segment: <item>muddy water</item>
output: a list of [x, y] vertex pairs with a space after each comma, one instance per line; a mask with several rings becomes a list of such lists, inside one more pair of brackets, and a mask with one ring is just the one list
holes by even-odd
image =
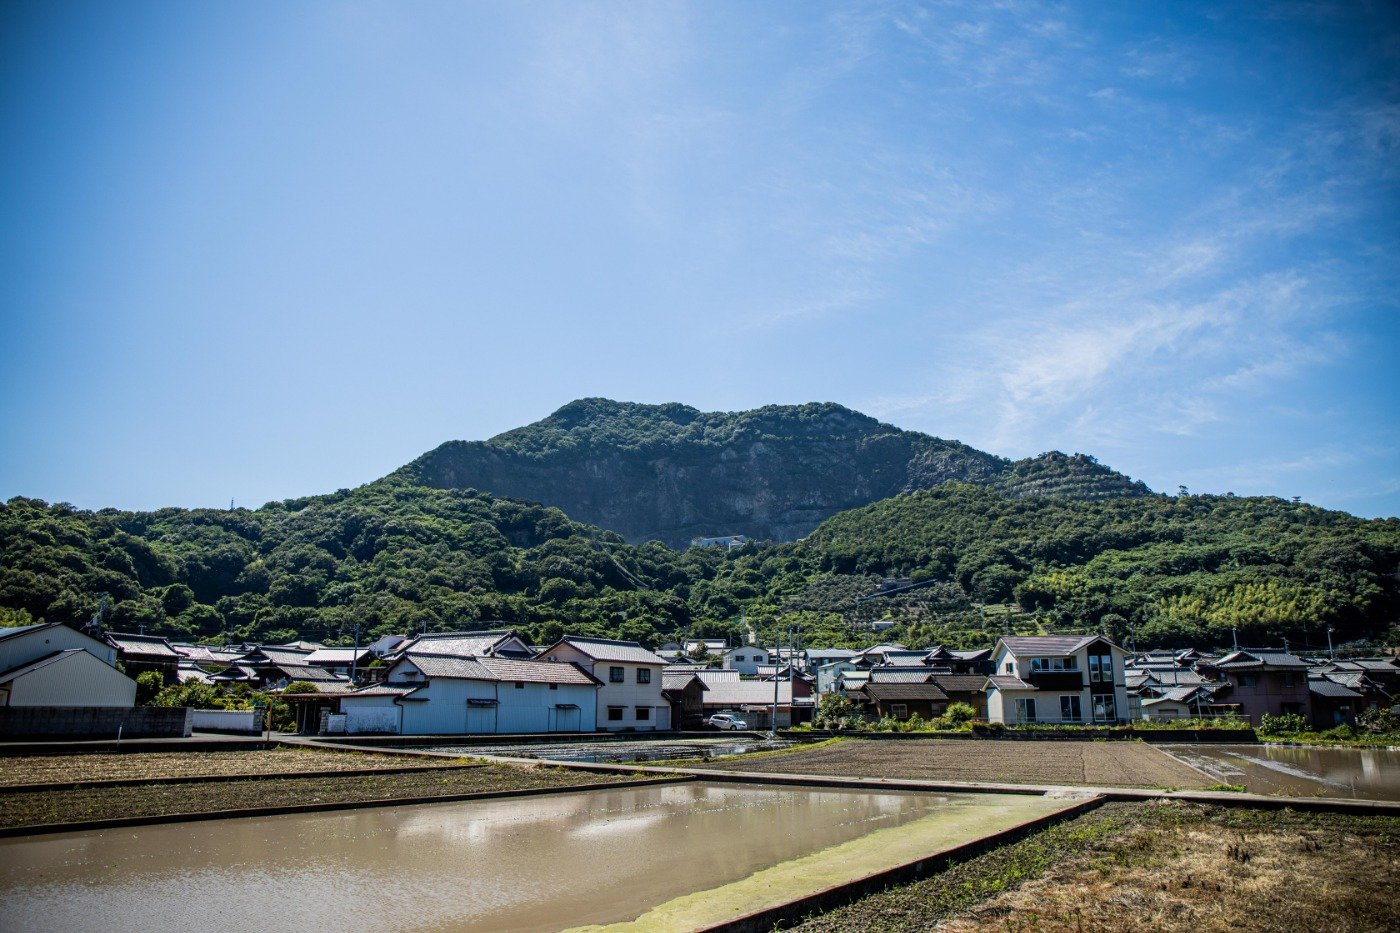
[[1257, 745], [1213, 745], [1209, 746], [1158, 746], [1173, 755], [1220, 778], [1222, 783], [1243, 784], [1248, 792], [1274, 795], [1340, 797], [1380, 800], [1400, 800], [1400, 751], [1385, 749], [1362, 749]]
[[514, 757], [531, 757], [556, 761], [610, 763], [629, 763], [721, 755], [742, 754], [788, 747], [793, 743], [787, 740], [760, 739], [751, 736], [699, 739], [682, 742], [633, 740], [562, 743], [525, 743], [494, 745], [446, 745], [414, 747], [418, 751], [444, 752], [466, 756], [491, 755]]
[[[725, 888], [816, 852], [888, 837], [924, 853], [1028, 819], [1065, 804], [1034, 797], [846, 792], [738, 785], [685, 784], [490, 801], [177, 824], [0, 841], [0, 928], [27, 931], [140, 930], [146, 933], [204, 928], [345, 931], [379, 927], [407, 930], [553, 930], [587, 924], [626, 921], [697, 891]], [[879, 867], [880, 850], [901, 851], [898, 846], [874, 846], [872, 852], [837, 859], [840, 870], [864, 874]], [[737, 890], [731, 905], [735, 915], [750, 910], [775, 892]], [[651, 929], [689, 929], [686, 908]]]

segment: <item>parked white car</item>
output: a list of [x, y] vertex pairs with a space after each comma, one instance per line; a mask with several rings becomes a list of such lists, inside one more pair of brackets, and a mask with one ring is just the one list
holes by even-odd
[[750, 728], [749, 724], [744, 720], [732, 714], [718, 713], [710, 716], [706, 721], [709, 726], [717, 729], [742, 731]]

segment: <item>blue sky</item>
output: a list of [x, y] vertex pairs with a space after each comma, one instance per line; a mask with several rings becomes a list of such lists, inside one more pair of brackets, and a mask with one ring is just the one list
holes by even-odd
[[1087, 452], [1158, 489], [1290, 495], [1368, 516], [1400, 514], [1400, 261], [1400, 14], [1391, 3], [655, 3], [8, 2], [0, 11], [0, 292], [6, 363], [0, 376], [0, 498], [20, 494], [96, 508], [250, 504], [367, 483], [444, 440], [486, 438], [588, 395], [734, 411], [775, 402], [836, 401], [895, 423], [1017, 458], [1052, 449]]

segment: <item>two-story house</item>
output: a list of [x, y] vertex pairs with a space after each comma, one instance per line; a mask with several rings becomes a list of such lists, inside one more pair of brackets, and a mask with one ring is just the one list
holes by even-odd
[[1067, 635], [1059, 636], [1007, 636], [999, 639], [991, 654], [995, 672], [986, 678], [986, 708], [989, 721], [1007, 724], [1026, 723], [1114, 723], [1128, 718], [1128, 699], [1124, 677], [1125, 651], [1101, 635]]
[[1226, 686], [1215, 691], [1216, 701], [1234, 708], [1253, 725], [1259, 725], [1262, 715], [1296, 714], [1307, 718], [1311, 717], [1308, 681], [1309, 662], [1278, 649], [1247, 649], [1233, 651], [1210, 665], [1225, 680]]
[[609, 731], [658, 731], [671, 729], [670, 704], [663, 695], [662, 671], [666, 668], [666, 661], [634, 641], [567, 636], [537, 654], [537, 659], [576, 664], [602, 684], [597, 691], [597, 729]]

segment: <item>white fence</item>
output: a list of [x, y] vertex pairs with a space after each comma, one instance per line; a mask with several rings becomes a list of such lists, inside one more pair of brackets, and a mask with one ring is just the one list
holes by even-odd
[[234, 732], [243, 733], [256, 733], [262, 731], [258, 711], [252, 710], [208, 710], [196, 709], [192, 711], [193, 716], [192, 729], [202, 731]]

